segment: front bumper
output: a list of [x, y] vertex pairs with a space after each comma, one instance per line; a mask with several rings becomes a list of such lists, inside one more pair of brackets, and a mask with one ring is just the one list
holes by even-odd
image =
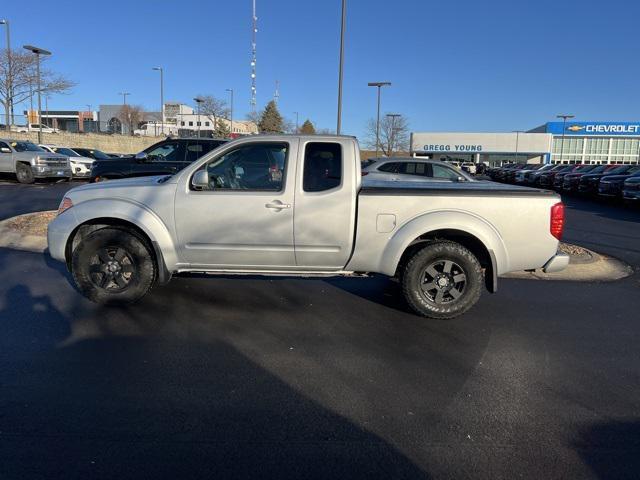
[[561, 271], [565, 269], [569, 264], [570, 257], [566, 254], [562, 253], [558, 253], [551, 258], [543, 267], [543, 272], [548, 273], [553, 273]]
[[44, 164], [37, 164], [31, 167], [35, 178], [72, 178], [72, 173], [71, 168], [67, 166], [52, 166]]
[[71, 162], [71, 168], [73, 177], [82, 178], [89, 178], [91, 174], [91, 169], [82, 163]]
[[73, 212], [73, 206], [56, 217], [53, 221], [49, 223], [47, 231], [47, 240], [49, 253], [52, 258], [64, 262], [66, 261], [65, 253], [68, 238], [78, 225], [76, 218]]
[[623, 190], [623, 197], [625, 200], [636, 201], [640, 201], [640, 190], [636, 189], [632, 190]]

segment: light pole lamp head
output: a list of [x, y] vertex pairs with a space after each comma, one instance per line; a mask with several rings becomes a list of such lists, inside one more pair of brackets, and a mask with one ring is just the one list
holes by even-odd
[[158, 71], [162, 71], [163, 69], [163, 67], [152, 67], [152, 70]]
[[575, 118], [575, 115], [559, 114], [555, 116], [558, 118], [560, 118], [564, 120]]
[[9, 22], [5, 19], [0, 19], [0, 24], [5, 25]]
[[391, 86], [391, 82], [370, 82], [369, 81], [368, 86], [379, 87], [387, 86]]
[[23, 48], [30, 51], [35, 54], [40, 55], [51, 55], [51, 52], [41, 48], [35, 46], [29, 45], [24, 45]]
[[204, 100], [204, 99], [200, 97], [195, 97], [193, 100], [197, 103], [199, 104], [205, 101]]

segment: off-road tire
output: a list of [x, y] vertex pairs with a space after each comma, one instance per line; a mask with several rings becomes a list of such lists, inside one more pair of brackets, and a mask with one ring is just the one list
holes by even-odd
[[30, 184], [34, 183], [35, 179], [31, 166], [27, 164], [23, 163], [16, 163], [16, 176], [19, 183], [26, 184]]
[[156, 267], [151, 250], [146, 241], [135, 233], [125, 228], [105, 227], [91, 233], [80, 242], [72, 253], [71, 272], [78, 290], [86, 297], [96, 303], [112, 305], [133, 303], [143, 297], [152, 287], [156, 278]]
[[[414, 311], [423, 316], [436, 319], [451, 319], [463, 314], [473, 306], [478, 300], [484, 285], [483, 270], [477, 258], [466, 248], [455, 242], [442, 240], [428, 243], [425, 247], [415, 252], [406, 264], [400, 276], [403, 294], [408, 304]], [[432, 285], [438, 285], [438, 281], [446, 282], [446, 286], [442, 289], [436, 287], [426, 292], [422, 290]], [[429, 275], [427, 268], [439, 275]], [[448, 274], [444, 271], [447, 267], [451, 270]], [[438, 269], [438, 264], [442, 264], [442, 270]], [[441, 292], [440, 302], [436, 301]], [[453, 279], [459, 279], [457, 284]], [[460, 275], [464, 275], [463, 281]], [[435, 270], [430, 267], [435, 266]]]

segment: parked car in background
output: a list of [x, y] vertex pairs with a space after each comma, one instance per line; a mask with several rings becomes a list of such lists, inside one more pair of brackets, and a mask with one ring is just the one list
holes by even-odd
[[635, 175], [625, 180], [622, 191], [622, 196], [625, 201], [629, 202], [640, 203], [640, 175]]
[[557, 174], [562, 174], [571, 172], [577, 168], [577, 165], [573, 164], [569, 165], [563, 165], [558, 169], [551, 170], [544, 172], [540, 175], [538, 185], [543, 188], [552, 188]]
[[588, 173], [597, 167], [597, 165], [582, 165], [578, 164], [574, 165], [574, 169], [567, 172], [560, 171], [554, 176], [553, 187], [556, 191], [561, 191], [562, 189], [564, 179], [565, 175], [572, 174], [584, 173]]
[[604, 173], [616, 167], [616, 165], [596, 165], [588, 171], [582, 170], [570, 173], [565, 174], [563, 178], [562, 185], [562, 191], [568, 193], [577, 193], [579, 189], [580, 180], [584, 175], [589, 174], [595, 174]]
[[461, 169], [466, 172], [472, 175], [475, 175], [477, 170], [476, 164], [473, 162], [465, 162], [461, 165]]
[[515, 173], [513, 181], [517, 184], [526, 184], [526, 175], [532, 172], [548, 170], [553, 165], [547, 164], [530, 164], [526, 167], [521, 169], [516, 172]]
[[147, 176], [173, 174], [179, 171], [205, 154], [228, 141], [223, 139], [201, 138], [173, 138], [164, 140], [152, 145], [136, 155], [117, 158], [109, 158], [105, 161], [99, 160], [94, 163], [91, 173], [91, 182], [97, 182], [106, 180], [141, 176]]
[[598, 196], [611, 199], [622, 199], [622, 191], [625, 180], [634, 176], [640, 175], [640, 165], [630, 169], [626, 173], [617, 175], [605, 175], [600, 181], [598, 187]]
[[569, 256], [557, 251], [564, 224], [564, 208], [557, 194], [547, 191], [483, 182], [362, 182], [358, 142], [353, 137], [316, 135], [271, 135], [242, 138], [216, 149], [174, 175], [121, 180], [81, 186], [67, 192], [48, 230], [48, 245], [51, 257], [66, 264], [80, 293], [98, 303], [130, 303], [142, 298], [155, 283], [167, 283], [175, 272], [203, 272], [222, 275], [283, 274], [303, 277], [320, 275], [345, 276], [372, 273], [398, 277], [407, 304], [422, 316], [448, 320], [466, 312], [477, 302], [483, 290], [496, 291], [499, 274], [542, 267], [547, 273], [562, 270], [569, 264]]
[[0, 139], [0, 172], [5, 173], [14, 173], [20, 183], [33, 183], [36, 179], [47, 178], [58, 178], [68, 180], [72, 177], [71, 169], [69, 159], [67, 156], [49, 152], [29, 141], [19, 141], [4, 139]]
[[375, 180], [389, 181], [396, 182], [400, 181], [417, 182], [423, 181], [440, 182], [445, 182], [476, 181], [467, 173], [450, 166], [448, 162], [443, 162], [439, 160], [429, 159], [423, 159], [411, 157], [404, 158], [396, 157], [380, 159], [364, 168], [362, 170], [363, 181], [367, 182]]
[[178, 135], [178, 127], [175, 125], [165, 123], [163, 126], [161, 123], [147, 123], [140, 126], [140, 128], [134, 130], [133, 132], [135, 136], [157, 136]]
[[604, 176], [615, 175], [622, 175], [638, 167], [637, 165], [619, 165], [614, 168], [608, 170], [604, 172], [592, 174], [588, 173], [582, 176], [579, 183], [578, 190], [579, 193], [585, 195], [597, 195], [600, 181]]
[[95, 160], [108, 160], [112, 158], [111, 156], [99, 150], [81, 147], [72, 147], [72, 149], [82, 156], [94, 159]]
[[72, 171], [73, 177], [78, 178], [88, 178], [90, 174], [91, 168], [94, 162], [94, 158], [85, 157], [79, 154], [74, 150], [70, 148], [53, 145], [41, 144], [40, 147], [52, 153], [57, 153], [68, 156]]
[[11, 130], [18, 133], [22, 133], [35, 132], [42, 131], [42, 133], [58, 133], [57, 129], [43, 125], [40, 128], [40, 124], [27, 124], [29, 125], [15, 126], [11, 126]]
[[531, 186], [540, 186], [540, 177], [548, 172], [552, 172], [557, 171], [565, 167], [564, 165], [558, 164], [548, 164], [551, 168], [542, 168], [533, 172], [529, 172], [525, 173], [525, 184]]

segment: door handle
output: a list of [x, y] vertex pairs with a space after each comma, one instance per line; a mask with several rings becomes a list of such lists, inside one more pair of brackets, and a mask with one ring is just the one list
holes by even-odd
[[282, 209], [286, 209], [291, 208], [291, 205], [289, 204], [282, 203], [282, 202], [278, 200], [274, 200], [273, 202], [265, 204], [265, 208], [273, 209], [277, 211], [281, 211]]

